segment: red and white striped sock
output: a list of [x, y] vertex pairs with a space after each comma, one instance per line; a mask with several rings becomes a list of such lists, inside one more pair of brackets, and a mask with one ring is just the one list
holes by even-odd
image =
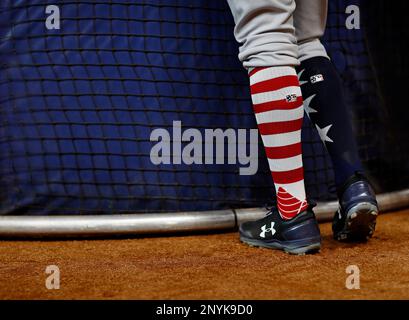
[[302, 95], [296, 71], [293, 67], [256, 67], [249, 72], [252, 101], [256, 118], [267, 156], [277, 195], [277, 205], [282, 219], [291, 219], [306, 209], [308, 205], [306, 199], [301, 144], [301, 130], [304, 112]]

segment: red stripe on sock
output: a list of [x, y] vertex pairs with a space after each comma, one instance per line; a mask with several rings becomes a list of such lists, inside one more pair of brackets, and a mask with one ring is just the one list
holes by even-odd
[[250, 73], [249, 71], [249, 75], [248, 73], [249, 77], [250, 77], [259, 71], [263, 70], [269, 67], [255, 67]]
[[277, 197], [279, 197], [281, 199], [285, 200], [292, 199], [296, 198], [292, 196], [292, 195], [288, 193], [280, 187], [278, 193], [277, 192]]
[[253, 104], [253, 109], [255, 113], [266, 112], [266, 111], [277, 110], [289, 110], [298, 108], [298, 107], [302, 106], [303, 102], [303, 101], [302, 97], [297, 97], [297, 100], [292, 102], [287, 102], [285, 99], [272, 101], [267, 102], [258, 104]]
[[[278, 196], [277, 195], [277, 199], [283, 206], [287, 206], [287, 207], [291, 205], [298, 204], [296, 203], [300, 204], [301, 202], [300, 200], [296, 198], [291, 196], [290, 198], [282, 198]], [[288, 210], [290, 210], [289, 208]]]
[[[297, 199], [297, 198], [293, 196], [280, 186], [277, 193], [277, 206], [280, 213], [283, 219], [290, 219], [294, 217], [299, 213], [303, 211], [308, 207], [308, 203], [304, 200]], [[284, 196], [284, 201], [280, 196], [280, 195]]]
[[286, 205], [281, 202], [282, 201], [277, 201], [277, 204], [281, 212], [285, 214], [295, 211], [298, 211], [302, 205], [302, 201], [294, 202], [290, 205]]
[[303, 120], [303, 118], [291, 121], [275, 122], [260, 124], [258, 125], [259, 131], [261, 135], [265, 135], [280, 134], [284, 133], [293, 132], [301, 129]]
[[300, 141], [300, 143], [297, 143], [289, 145], [277, 147], [265, 147], [266, 154], [269, 159], [281, 159], [293, 157], [301, 154], [302, 150], [302, 146]]
[[274, 183], [279, 184], [287, 184], [294, 183], [300, 181], [304, 179], [304, 172], [303, 167], [301, 167], [296, 169], [287, 171], [273, 171], [271, 172], [273, 179]]
[[274, 91], [284, 88], [292, 86], [294, 86], [298, 87], [299, 85], [299, 81], [297, 76], [295, 75], [288, 75], [286, 76], [282, 76], [275, 78], [270, 79], [253, 84], [250, 88], [251, 92], [251, 94], [256, 94], [265, 92]]

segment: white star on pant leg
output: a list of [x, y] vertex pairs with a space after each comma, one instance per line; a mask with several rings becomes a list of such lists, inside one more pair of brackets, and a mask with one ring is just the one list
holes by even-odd
[[313, 95], [304, 100], [304, 104], [303, 102], [305, 112], [306, 112], [308, 117], [310, 117], [310, 113], [314, 113], [318, 112], [318, 111], [310, 107], [310, 104], [312, 100], [316, 95], [316, 94]]
[[304, 68], [303, 71], [302, 69], [298, 75], [297, 74], [300, 83], [300, 87], [301, 86], [306, 83], [308, 83], [308, 81], [301, 81], [300, 79], [302, 75], [302, 74], [305, 70]]
[[333, 142], [333, 140], [332, 139], [328, 137], [328, 132], [332, 126], [332, 124], [323, 128], [321, 128], [317, 125], [315, 125], [319, 134], [319, 135], [321, 139], [324, 143], [325, 145], [325, 142]]

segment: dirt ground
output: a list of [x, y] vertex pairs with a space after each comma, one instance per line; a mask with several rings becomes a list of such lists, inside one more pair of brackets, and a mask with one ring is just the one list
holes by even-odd
[[[341, 244], [332, 240], [330, 223], [321, 224], [323, 247], [319, 254], [304, 256], [293, 256], [277, 251], [249, 247], [240, 243], [236, 232], [205, 235], [104, 240], [28, 241], [0, 241], [0, 299], [409, 299], [409, 210], [380, 215], [374, 238], [366, 244]], [[360, 271], [360, 290], [348, 290], [345, 286], [347, 265], [357, 265]], [[44, 272], [48, 265], [58, 265], [60, 272], [60, 289], [48, 290], [45, 285], [48, 275]]]

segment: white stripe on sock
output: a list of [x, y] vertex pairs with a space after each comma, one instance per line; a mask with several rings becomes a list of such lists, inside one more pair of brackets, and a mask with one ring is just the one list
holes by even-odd
[[281, 172], [293, 170], [297, 169], [303, 166], [302, 156], [301, 154], [296, 156], [287, 158], [279, 159], [268, 159], [270, 170], [273, 172]]
[[297, 131], [279, 134], [266, 135], [262, 135], [262, 139], [263, 141], [264, 147], [278, 147], [285, 146], [293, 144], [298, 143], [301, 141], [301, 130], [297, 130]]
[[297, 120], [303, 118], [304, 108], [302, 104], [300, 107], [294, 109], [286, 110], [273, 110], [255, 114], [256, 118], [258, 124], [270, 123], [288, 121]]
[[264, 103], [272, 101], [282, 100], [284, 99], [289, 95], [294, 95], [294, 94], [298, 97], [302, 96], [300, 87], [296, 86], [290, 86], [284, 88], [272, 91], [265, 92], [254, 94], [251, 95], [251, 97], [253, 104], [257, 104]]

